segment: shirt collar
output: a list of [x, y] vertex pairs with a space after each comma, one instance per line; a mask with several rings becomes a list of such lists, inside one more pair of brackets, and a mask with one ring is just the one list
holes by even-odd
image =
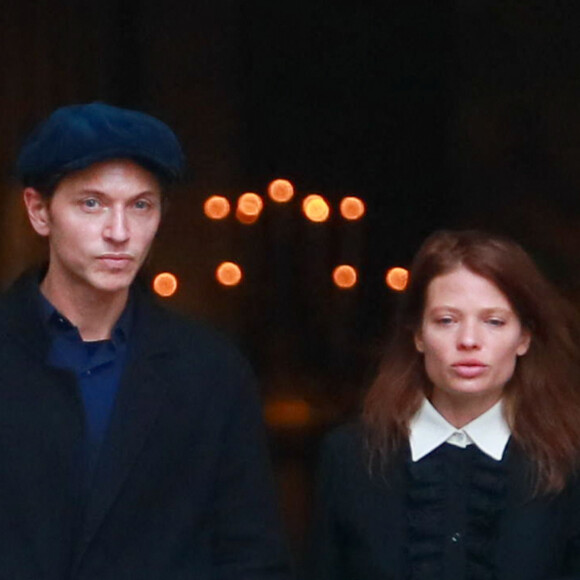
[[473, 443], [484, 453], [497, 461], [501, 460], [511, 434], [511, 431], [503, 413], [503, 404], [501, 400], [487, 411], [460, 429], [453, 426], [438, 412], [428, 400], [424, 399], [422, 405], [410, 422], [410, 439], [411, 455], [414, 462], [418, 461], [446, 442], [454, 444], [454, 438], [459, 433], [467, 444]]
[[[57, 334], [66, 332], [72, 330], [78, 332], [76, 328], [65, 316], [60, 313], [38, 288], [38, 295], [42, 319], [51, 334]], [[121, 315], [115, 325], [111, 334], [111, 342], [116, 345], [127, 342], [132, 324], [134, 315], [134, 300], [130, 291], [128, 301]]]

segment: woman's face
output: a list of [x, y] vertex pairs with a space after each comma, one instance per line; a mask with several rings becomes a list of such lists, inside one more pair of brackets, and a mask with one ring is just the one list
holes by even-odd
[[445, 399], [451, 402], [472, 401], [477, 398], [485, 408], [489, 408], [501, 397], [504, 386], [513, 375], [517, 357], [526, 354], [530, 341], [529, 332], [524, 329], [506, 297], [493, 283], [463, 267], [434, 278], [427, 288], [426, 302], [420, 329], [415, 333], [415, 344], [418, 351], [424, 354], [425, 370], [433, 385], [433, 404], [439, 399]]

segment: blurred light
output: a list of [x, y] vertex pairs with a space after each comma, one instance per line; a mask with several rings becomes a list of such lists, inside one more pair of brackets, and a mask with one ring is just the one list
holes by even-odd
[[340, 210], [341, 214], [345, 219], [350, 220], [358, 220], [364, 215], [365, 211], [365, 206], [364, 202], [360, 199], [352, 196], [348, 196], [343, 198], [340, 204]]
[[230, 210], [230, 202], [224, 197], [215, 195], [210, 197], [205, 201], [204, 206], [204, 211], [205, 215], [211, 219], [218, 220], [223, 219], [229, 214]]
[[253, 215], [249, 215], [244, 213], [238, 208], [237, 207], [235, 215], [237, 220], [241, 223], [245, 225], [249, 225], [254, 223], [258, 220], [259, 214]]
[[153, 284], [153, 288], [155, 292], [159, 295], [163, 297], [169, 297], [173, 295], [176, 291], [178, 286], [178, 282], [176, 276], [172, 274], [167, 272], [163, 272], [154, 277]]
[[306, 426], [310, 422], [312, 415], [312, 411], [310, 405], [305, 401], [301, 399], [281, 399], [267, 402], [264, 407], [264, 417], [268, 426], [282, 428], [301, 428]]
[[407, 286], [409, 278], [409, 272], [404, 268], [399, 267], [395, 267], [388, 270], [386, 276], [386, 284], [392, 289], [396, 291], [404, 291]]
[[323, 222], [328, 219], [330, 212], [330, 208], [327, 202], [322, 196], [315, 194], [310, 194], [303, 201], [302, 208], [305, 215], [308, 219], [314, 222]]
[[283, 179], [276, 179], [269, 184], [268, 189], [268, 194], [271, 199], [277, 202], [282, 203], [287, 202], [293, 198], [294, 194], [294, 188], [291, 182], [287, 180]]
[[263, 201], [261, 197], [254, 193], [244, 193], [239, 197], [237, 205], [236, 216], [241, 223], [248, 224], [255, 222], [263, 209]]
[[351, 288], [357, 283], [357, 272], [355, 268], [349, 265], [338, 265], [334, 270], [332, 275], [334, 282], [337, 286], [344, 289]]
[[242, 271], [240, 267], [236, 264], [232, 262], [222, 262], [216, 270], [216, 278], [219, 283], [226, 286], [233, 286], [237, 285], [241, 282], [242, 276]]

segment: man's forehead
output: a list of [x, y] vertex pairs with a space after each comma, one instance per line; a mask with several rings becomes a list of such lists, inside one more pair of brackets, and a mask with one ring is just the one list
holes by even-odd
[[114, 159], [93, 164], [86, 168], [70, 173], [60, 181], [55, 191], [55, 195], [60, 191], [66, 191], [82, 193], [91, 192], [108, 196], [120, 192], [126, 195], [135, 196], [147, 194], [162, 197], [162, 187], [156, 175], [148, 169], [131, 159]]

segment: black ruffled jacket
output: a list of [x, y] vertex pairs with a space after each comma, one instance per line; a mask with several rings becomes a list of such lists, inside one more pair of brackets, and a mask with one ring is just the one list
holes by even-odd
[[335, 430], [324, 442], [318, 485], [309, 574], [313, 580], [580, 580], [580, 483], [572, 482], [560, 495], [531, 499], [529, 465], [512, 441], [509, 445], [502, 461], [497, 462], [483, 454], [473, 445], [465, 449], [444, 445], [417, 463], [411, 462], [408, 448], [399, 454], [387, 470], [369, 475], [360, 426], [352, 425]]

